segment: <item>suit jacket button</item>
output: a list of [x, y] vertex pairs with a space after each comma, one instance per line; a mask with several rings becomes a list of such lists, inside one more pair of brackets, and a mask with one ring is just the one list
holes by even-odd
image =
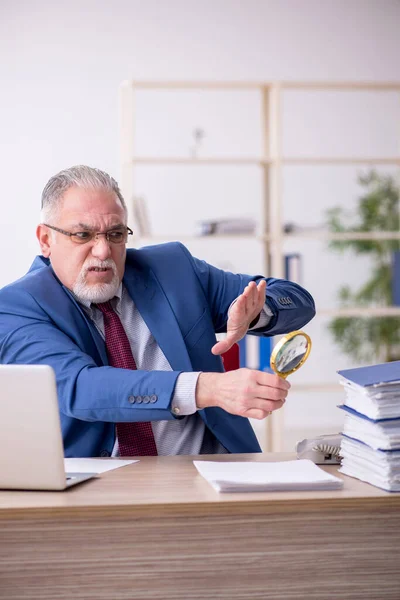
[[136, 399], [135, 400], [135, 396], [132, 396], [132, 395], [128, 397], [128, 399], [131, 404], [135, 403]]
[[157, 396], [153, 394], [153, 395], [150, 396], [150, 403], [155, 403], [157, 400]]
[[137, 396], [136, 397], [136, 403], [140, 403], [139, 404], [143, 402], [143, 397], [139, 395]]
[[144, 396], [143, 397], [143, 403], [147, 404], [148, 403], [150, 402], [150, 397], [146, 395]]
[[110, 452], [106, 450], [102, 450], [100, 453], [100, 457], [107, 457], [111, 456], [111, 453]]

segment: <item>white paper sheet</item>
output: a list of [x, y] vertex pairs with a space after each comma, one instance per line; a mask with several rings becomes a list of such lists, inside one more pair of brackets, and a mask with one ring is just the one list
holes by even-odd
[[113, 459], [93, 458], [64, 458], [65, 470], [68, 473], [96, 473], [98, 474], [134, 463], [140, 461], [136, 460]]
[[289, 491], [302, 490], [328, 490], [339, 489], [344, 485], [342, 480], [326, 472], [309, 460], [304, 460], [272, 462], [229, 462], [207, 461], [193, 461], [194, 465], [202, 476], [219, 492], [240, 492], [273, 491], [285, 490]]

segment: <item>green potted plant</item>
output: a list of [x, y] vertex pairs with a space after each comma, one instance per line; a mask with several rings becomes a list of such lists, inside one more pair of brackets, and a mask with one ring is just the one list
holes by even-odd
[[[327, 212], [327, 219], [329, 230], [336, 233], [399, 231], [399, 187], [394, 177], [390, 175], [382, 175], [373, 170], [358, 177], [359, 183], [365, 190], [359, 199], [356, 211], [352, 214], [340, 207], [334, 207]], [[335, 341], [343, 351], [357, 361], [365, 361], [371, 364], [375, 361], [384, 362], [400, 359], [400, 319], [396, 317], [336, 317], [328, 325]], [[383, 307], [393, 305], [393, 255], [400, 250], [400, 240], [348, 240], [332, 240], [328, 246], [338, 252], [370, 256], [372, 264], [371, 277], [360, 289], [353, 290], [348, 286], [342, 286], [338, 292], [342, 307], [367, 306]]]

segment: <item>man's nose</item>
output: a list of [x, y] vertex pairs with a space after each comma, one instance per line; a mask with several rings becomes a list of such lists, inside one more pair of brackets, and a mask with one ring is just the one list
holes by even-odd
[[92, 247], [92, 255], [97, 258], [101, 260], [105, 260], [111, 256], [111, 251], [110, 244], [107, 240], [105, 236], [101, 235], [96, 238]]

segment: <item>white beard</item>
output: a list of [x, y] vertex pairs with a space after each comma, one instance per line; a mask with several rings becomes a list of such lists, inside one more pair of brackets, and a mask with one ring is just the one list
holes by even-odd
[[[72, 290], [77, 299], [83, 303], [91, 302], [92, 303], [102, 303], [112, 299], [116, 294], [120, 285], [120, 281], [117, 272], [116, 266], [114, 261], [110, 259], [103, 261], [93, 260], [93, 259], [86, 262], [83, 266], [81, 272], [74, 284]], [[113, 272], [113, 277], [110, 283], [101, 283], [88, 285], [86, 281], [86, 275], [89, 269], [94, 267], [103, 268], [111, 268]]]

